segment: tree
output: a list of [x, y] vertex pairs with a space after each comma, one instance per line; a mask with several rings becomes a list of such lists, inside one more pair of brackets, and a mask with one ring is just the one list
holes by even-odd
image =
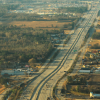
[[82, 85], [83, 81], [83, 77], [80, 78], [80, 82]]
[[52, 29], [53, 28], [53, 24], [51, 24]]
[[64, 24], [63, 27], [66, 28], [68, 27], [68, 24]]
[[36, 63], [35, 65], [36, 61], [34, 58], [31, 58], [31, 60], [30, 58], [28, 62], [32, 68], [36, 67]]
[[72, 22], [72, 28], [74, 28], [74, 22]]
[[32, 58], [30, 59], [29, 59], [28, 63], [36, 63], [36, 59]]
[[80, 88], [79, 84], [76, 89], [77, 92], [79, 92]]
[[28, 74], [25, 70], [24, 74], [27, 76]]
[[72, 76], [68, 76], [67, 79], [68, 79], [68, 83], [70, 83], [74, 80], [72, 80]]

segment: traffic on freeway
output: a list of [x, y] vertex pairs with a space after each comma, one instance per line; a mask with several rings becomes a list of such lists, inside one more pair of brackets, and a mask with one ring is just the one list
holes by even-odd
[[[77, 30], [73, 33], [70, 40], [64, 48], [62, 45], [62, 48], [60, 52], [54, 60], [53, 62], [48, 65], [48, 69], [45, 71], [35, 79], [31, 82], [32, 83], [28, 85], [24, 92], [23, 92], [21, 97], [20, 100], [47, 100], [47, 97], [51, 97], [49, 98], [53, 99], [52, 95], [52, 91], [54, 86], [59, 78], [66, 73], [63, 71], [67, 71], [71, 66], [78, 52], [83, 41], [85, 37], [85, 35], [86, 35], [94, 20], [97, 15], [98, 11], [98, 9], [94, 9], [93, 7], [90, 11], [85, 14], [85, 19], [80, 25]], [[73, 52], [73, 50], [76, 50], [76, 52]]]

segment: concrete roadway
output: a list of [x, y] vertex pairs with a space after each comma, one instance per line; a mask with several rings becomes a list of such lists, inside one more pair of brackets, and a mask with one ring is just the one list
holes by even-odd
[[[32, 83], [27, 86], [24, 90], [20, 98], [20, 100], [27, 100], [27, 99], [30, 99], [35, 87], [36, 87], [37, 84], [39, 83], [37, 81], [34, 82], [34, 84]], [[37, 75], [32, 76], [32, 78], [35, 78], [36, 76], [38, 76], [39, 73], [41, 73], [43, 71], [45, 67], [49, 65], [47, 65], [49, 63], [50, 59], [53, 55], [59, 49], [62, 49], [63, 48], [63, 43], [65, 41], [65, 39], [61, 42], [61, 44], [58, 46], [57, 49], [53, 52], [53, 54], [47, 59], [43, 66], [41, 67], [41, 69], [39, 70], [40, 71], [35, 73]], [[51, 68], [49, 68], [49, 71], [50, 71], [49, 73], [56, 68], [55, 67], [52, 68], [52, 65], [53, 63], [51, 65]], [[38, 80], [40, 82], [41, 78], [44, 78], [45, 75], [45, 73], [44, 73], [44, 76], [41, 76], [38, 78]], [[73, 30], [69, 34], [72, 34]], [[57, 61], [54, 62], [56, 64]], [[61, 57], [60, 59], [62, 59]], [[62, 55], [63, 58], [63, 55]], [[60, 63], [60, 60], [59, 60]], [[28, 93], [27, 90], [28, 90]], [[67, 37], [66, 38], [67, 38]], [[51, 70], [51, 71], [50, 70]], [[34, 84], [35, 84], [35, 85]]]
[[[58, 65], [58, 63], [56, 63], [56, 65], [54, 65], [55, 63], [54, 63], [55, 61], [59, 61], [59, 60], [56, 60], [62, 57], [61, 56], [63, 55], [64, 56], [64, 54], [66, 53], [66, 50], [68, 50], [69, 47], [73, 44], [73, 42], [74, 42], [77, 36], [77, 33], [79, 31], [79, 33], [82, 28], [79, 28], [72, 36], [71, 40], [69, 42], [68, 45], [65, 46], [63, 49], [60, 51], [59, 55], [56, 57], [56, 59], [54, 60], [54, 62], [53, 62], [53, 69], [55, 67], [56, 69], [57, 65]], [[44, 99], [43, 96], [44, 94], [40, 96], [39, 98], [37, 98], [37, 95], [39, 95], [40, 90], [42, 88], [42, 86], [45, 83], [45, 81], [42, 82], [41, 85], [38, 86], [36, 92], [33, 97], [32, 100], [37, 100], [43, 98], [43, 100], [46, 100], [47, 97], [48, 95], [47, 94], [48, 94], [48, 92], [46, 92], [46, 95]], [[51, 84], [53, 83], [53, 84], [56, 83], [56, 79], [58, 79], [61, 74], [62, 73], [63, 74], [63, 71], [61, 70], [58, 72], [58, 74], [55, 74], [55, 76], [58, 75], [55, 79], [49, 81], [51, 82]], [[46, 74], [48, 73], [48, 70], [50, 70], [50, 69], [48, 69]], [[73, 60], [71, 60], [71, 63]], [[66, 66], [62, 68], [65, 68]], [[71, 56], [73, 56], [73, 54]], [[49, 68], [51, 68], [51, 66]], [[47, 91], [48, 89], [46, 89]], [[50, 92], [49, 94], [51, 94]], [[61, 60], [60, 60], [61, 63]], [[45, 89], [42, 89], [45, 90]], [[69, 62], [69, 61], [68, 61]], [[51, 65], [51, 64], [50, 64]], [[70, 67], [69, 67], [70, 68]], [[53, 81], [53, 82], [52, 81]], [[55, 81], [55, 82], [54, 81]], [[52, 91], [52, 90], [51, 90]], [[43, 93], [43, 92], [42, 92]]]
[[[60, 68], [60, 71], [52, 77], [52, 80], [49, 80], [44, 86], [41, 91], [41, 93], [38, 100], [42, 100], [40, 99], [43, 98], [43, 100], [46, 100], [46, 98], [51, 96], [52, 94], [51, 95], [53, 87], [57, 81], [60, 77], [61, 76], [63, 75], [65, 68], [67, 71], [70, 67], [72, 63], [70, 62], [73, 62], [77, 54], [78, 53], [74, 54], [73, 51], [68, 58], [68, 59], [65, 64], [62, 68], [61, 70]], [[81, 44], [83, 41], [85, 35], [88, 30], [88, 28], [86, 27], [82, 34], [83, 34], [79, 40], [76, 46], [74, 47], [78, 50], [80, 48]], [[93, 15], [93, 20], [92, 18], [90, 22], [92, 23], [94, 18], [94, 17]], [[70, 59], [74, 59], [72, 61], [68, 60]], [[50, 85], [49, 86], [48, 88], [48, 83], [49, 84], [52, 84]], [[43, 91], [47, 91], [45, 93], [45, 95]], [[35, 100], [34, 98], [33, 100]], [[91, 17], [92, 17], [92, 16], [91, 15]], [[83, 38], [83, 39], [82, 40], [82, 38]], [[68, 66], [69, 66], [69, 67], [68, 68]]]
[[[20, 99], [21, 100], [26, 100], [31, 98], [32, 99], [32, 97], [31, 97], [33, 93], [33, 95], [35, 94], [33, 92], [37, 90], [36, 86], [37, 87], [40, 87], [38, 86], [41, 81], [48, 75], [57, 68], [57, 67], [62, 60], [67, 51], [70, 47], [68, 46], [71, 46], [72, 42], [73, 43], [77, 36], [77, 34], [81, 29], [80, 27], [77, 31], [76, 29], [76, 32], [73, 37], [70, 41], [69, 45], [64, 48], [66, 49], [61, 50], [59, 54], [57, 56], [53, 62], [48, 65], [49, 66], [47, 70], [43, 73], [35, 80], [29, 85], [28, 86], [25, 90], [26, 90], [26, 91], [24, 91]], [[62, 49], [63, 47], [62, 43], [59, 47]], [[29, 91], [27, 94], [27, 90]], [[37, 91], [36, 95], [38, 93]], [[35, 97], [35, 95], [34, 98], [37, 98]], [[33, 99], [34, 100], [36, 99]]]
[[[63, 49], [62, 44], [60, 47], [62, 48], [60, 52], [57, 56], [53, 62], [48, 65], [48, 69], [43, 73], [29, 85], [26, 89], [26, 91], [24, 91], [20, 99], [21, 100], [36, 100], [37, 96], [40, 90], [41, 93], [40, 89], [45, 82], [46, 78], [51, 75], [54, 70], [57, 69], [57, 68], [59, 64], [62, 60], [64, 56], [70, 48], [75, 40], [79, 32], [83, 30], [82, 29], [81, 27], [79, 28], [78, 28], [74, 34], [73, 33], [72, 37], [69, 42], [68, 45], [66, 45]], [[83, 25], [85, 28], [85, 24], [87, 21], [86, 19], [85, 22], [84, 21]], [[47, 91], [45, 98], [42, 100], [46, 100], [46, 97], [48, 93]], [[64, 73], [61, 71], [60, 72], [58, 75], [58, 77], [60, 73]], [[71, 56], [74, 58], [73, 53]], [[73, 60], [75, 59], [71, 60], [71, 61], [75, 61]], [[67, 66], [63, 67], [63, 68], [67, 68], [65, 67]], [[89, 16], [92, 14], [87, 15]], [[57, 76], [56, 79], [58, 79]], [[50, 82], [52, 83], [51, 80]]]

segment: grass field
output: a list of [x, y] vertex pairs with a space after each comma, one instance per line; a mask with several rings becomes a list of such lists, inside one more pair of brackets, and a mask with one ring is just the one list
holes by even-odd
[[75, 90], [75, 92], [73, 91], [70, 92], [75, 95], [80, 95], [89, 96], [89, 94], [85, 93], [76, 92]]
[[[8, 25], [13, 25], [27, 27], [40, 28], [52, 30], [53, 29], [59, 29], [60, 26], [61, 27], [65, 24], [71, 24], [71, 22], [65, 22], [51, 21], [11, 21], [13, 22], [9, 22]], [[56, 28], [57, 26], [58, 28]]]
[[100, 40], [96, 39], [92, 39], [92, 40], [89, 44], [93, 45], [98, 43], [99, 44], [100, 44]]

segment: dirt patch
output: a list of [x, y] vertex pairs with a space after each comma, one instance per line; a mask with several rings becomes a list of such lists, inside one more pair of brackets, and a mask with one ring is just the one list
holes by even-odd
[[0, 94], [1, 94], [5, 91], [6, 87], [5, 86], [0, 84]]
[[98, 24], [100, 25], [100, 20], [99, 18]]
[[2, 23], [3, 22], [0, 22], [0, 26]]
[[100, 40], [96, 39], [92, 39], [92, 40], [89, 44], [93, 45], [98, 43], [99, 44], [100, 44]]
[[96, 32], [100, 32], [100, 29], [96, 29]]
[[70, 34], [68, 33], [72, 30], [64, 30], [64, 34]]

